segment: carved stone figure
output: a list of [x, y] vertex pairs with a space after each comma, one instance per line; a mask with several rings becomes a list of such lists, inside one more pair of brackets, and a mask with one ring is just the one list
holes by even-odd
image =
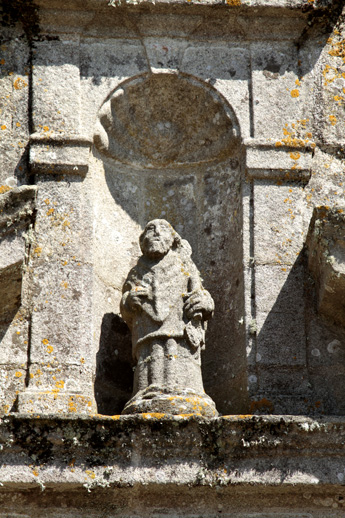
[[140, 237], [140, 246], [143, 254], [139, 259], [137, 265], [131, 270], [123, 287], [123, 294], [121, 304], [121, 313], [132, 333], [133, 354], [136, 364], [134, 379], [134, 396], [125, 406], [123, 413], [135, 413], [156, 412], [174, 414], [199, 414], [212, 417], [217, 415], [214, 403], [204, 392], [201, 373], [200, 350], [205, 347], [205, 333], [208, 319], [213, 316], [214, 304], [211, 294], [203, 288], [199, 272], [191, 258], [192, 251], [188, 242], [182, 239], [166, 220], [157, 219], [148, 223]]

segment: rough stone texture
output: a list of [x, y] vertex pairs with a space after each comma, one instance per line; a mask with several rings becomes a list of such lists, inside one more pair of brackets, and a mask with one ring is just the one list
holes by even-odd
[[230, 416], [219, 419], [211, 419], [146, 414], [142, 416], [77, 418], [49, 416], [6, 416], [0, 426], [3, 463], [0, 470], [1, 491], [0, 498], [2, 513], [18, 513], [22, 516], [44, 516], [49, 512], [56, 516], [77, 516], [86, 510], [92, 516], [151, 516], [202, 516], [213, 517], [218, 515], [247, 517], [251, 516], [308, 517], [341, 517], [344, 512], [344, 475], [343, 446], [345, 430], [344, 419], [333, 418], [314, 420], [303, 417], [271, 416], [263, 417]]
[[[236, 420], [194, 421], [153, 417], [97, 420], [94, 413], [119, 414], [131, 396], [133, 380], [130, 333], [120, 314], [121, 289], [129, 270], [135, 265], [140, 254], [137, 238], [148, 220], [164, 217], [191, 244], [195, 263], [218, 309], [210, 323], [202, 364], [204, 386], [220, 413], [344, 415], [345, 337], [343, 326], [318, 309], [318, 285], [308, 271], [305, 244], [315, 206], [340, 207], [344, 196], [344, 2], [333, 0], [143, 0], [138, 2], [98, 0], [1, 1], [0, 82], [0, 199], [11, 188], [36, 184], [38, 191], [37, 210], [29, 233], [16, 221], [1, 241], [2, 294], [6, 325], [1, 327], [0, 370], [1, 412], [40, 412], [39, 420], [10, 416], [4, 425], [13, 443], [4, 446], [0, 516], [31, 516], [94, 516], [226, 516], [272, 518], [337, 517], [343, 515], [343, 418], [319, 420], [279, 417]], [[52, 412], [88, 417], [69, 421], [43, 417]], [[115, 461], [106, 445], [116, 442]], [[325, 293], [330, 308], [338, 302]], [[89, 450], [88, 433], [94, 442]]]
[[134, 389], [133, 397], [126, 405], [123, 414], [158, 412], [172, 414], [200, 414], [209, 418], [218, 415], [213, 402], [204, 392], [201, 371], [201, 352], [205, 347], [205, 335], [207, 328], [207, 321], [213, 316], [214, 302], [210, 294], [203, 287], [199, 272], [191, 258], [192, 250], [188, 242], [182, 239], [169, 223], [161, 218], [147, 223], [139, 239], [142, 252], [137, 264], [129, 273], [122, 290], [121, 314], [131, 331], [133, 354], [135, 360]]
[[[43, 354], [42, 341], [58, 320], [62, 323], [55, 339], [57, 369], [64, 373], [49, 384], [50, 364], [45, 350], [47, 372], [40, 375], [46, 387], [78, 377], [77, 384], [90, 395], [95, 378], [95, 399], [100, 410], [116, 414], [131, 392], [131, 360], [127, 350], [130, 338], [119, 315], [120, 290], [128, 270], [140, 254], [134, 239], [147, 220], [164, 216], [191, 242], [195, 261], [219, 309], [209, 329], [209, 345], [203, 356], [204, 386], [222, 413], [248, 410], [246, 390], [248, 384], [254, 410], [272, 395], [286, 400], [285, 412], [296, 413], [307, 411], [293, 395], [302, 393], [306, 385], [317, 395], [322, 387], [308, 380], [309, 348], [321, 350], [324, 334], [333, 333], [331, 323], [322, 322], [312, 327], [315, 316], [308, 303], [313, 294], [305, 285], [303, 246], [314, 204], [334, 205], [342, 195], [341, 183], [342, 161], [343, 56], [341, 3], [328, 1], [229, 1], [226, 6], [216, 2], [141, 2], [136, 6], [96, 0], [63, 2], [40, 0], [35, 4], [3, 3], [2, 58], [1, 62], [3, 167], [1, 172], [4, 189], [28, 182], [28, 166], [42, 192], [36, 222], [36, 246], [32, 247], [29, 283], [33, 299], [26, 369]], [[68, 255], [51, 210], [55, 210], [62, 226], [69, 219], [63, 215], [73, 209], [77, 220], [62, 232], [68, 233]], [[75, 293], [83, 292], [82, 301], [66, 300], [68, 276]], [[44, 200], [55, 194], [55, 186], [59, 186], [58, 205], [46, 208]], [[287, 380], [294, 371], [297, 375], [289, 390]], [[329, 411], [336, 409], [330, 390]], [[301, 296], [309, 308], [304, 311]]]
[[1, 295], [0, 308], [0, 337], [1, 341], [0, 360], [0, 376], [2, 390], [0, 394], [0, 403], [1, 413], [6, 413], [15, 407], [17, 395], [23, 388], [27, 374], [28, 333], [30, 324], [29, 309], [30, 299], [25, 289], [28, 276], [27, 261], [32, 242], [32, 227], [35, 216], [35, 210], [36, 186], [6, 187], [0, 196], [0, 291]]
[[345, 317], [344, 313], [345, 305], [345, 232], [344, 209], [337, 207], [331, 209], [324, 207], [318, 207], [314, 209], [313, 217], [310, 224], [310, 229], [306, 244], [308, 252], [308, 265], [316, 284], [319, 313], [324, 316], [332, 323], [344, 327], [345, 323]]

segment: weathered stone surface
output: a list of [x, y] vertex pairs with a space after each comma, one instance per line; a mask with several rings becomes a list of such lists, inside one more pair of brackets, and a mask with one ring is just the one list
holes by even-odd
[[[2, 511], [22, 512], [24, 504], [28, 515], [45, 516], [47, 512], [62, 505], [64, 516], [78, 516], [81, 509], [88, 509], [93, 517], [109, 511], [115, 516], [149, 515], [149, 508], [168, 516], [184, 515], [192, 517], [197, 513], [203, 516], [213, 516], [224, 508], [225, 516], [230, 516], [226, 509], [238, 512], [235, 516], [250, 516], [248, 508], [259, 515], [304, 516], [307, 511], [316, 517], [339, 516], [344, 512], [344, 470], [343, 459], [344, 421], [339, 418], [312, 419], [282, 416], [227, 417], [209, 420], [199, 417], [191, 418], [145, 414], [141, 416], [124, 416], [115, 418], [95, 417], [91, 420], [76, 418], [10, 416], [3, 418], [0, 427], [3, 463], [0, 470], [0, 480], [3, 485], [0, 497]], [[260, 487], [260, 503], [256, 497]]]
[[136, 79], [118, 88], [101, 108], [95, 136], [96, 147], [107, 156], [137, 167], [168, 167], [172, 162], [176, 166], [187, 164], [219, 160], [233, 154], [233, 149], [237, 143], [238, 129], [233, 113], [227, 113], [213, 92], [186, 77], [167, 74], [156, 74]]
[[[246, 385], [252, 393], [268, 381], [272, 360], [282, 371], [281, 386], [277, 375], [269, 386], [285, 388], [290, 359], [309, 358], [313, 370], [318, 359], [311, 351], [318, 350], [323, 356], [327, 343], [344, 340], [338, 329], [329, 337], [321, 321], [311, 329], [316, 318], [309, 304], [300, 257], [314, 204], [336, 205], [343, 195], [341, 149], [337, 147], [342, 137], [342, 23], [337, 2], [284, 1], [200, 2], [141, 2], [137, 5], [109, 3], [96, 0], [63, 2], [38, 0], [36, 10], [30, 5], [11, 9], [4, 3], [1, 91], [2, 183], [6, 188], [27, 182], [28, 166], [35, 175], [55, 173], [51, 180], [62, 187], [58, 208], [41, 203], [36, 220], [37, 245], [32, 246], [33, 270], [28, 269], [23, 294], [32, 299], [32, 348], [27, 339], [28, 322], [22, 322], [20, 357], [25, 358], [25, 344], [31, 352], [21, 364], [28, 375], [30, 361], [42, 353], [41, 332], [53, 329], [56, 315], [63, 325], [56, 337], [61, 369], [77, 377], [79, 351], [83, 359], [81, 379], [91, 387], [96, 373], [99, 407], [115, 414], [128, 394], [132, 366], [124, 347], [129, 335], [119, 315], [122, 282], [139, 255], [136, 237], [147, 220], [166, 217], [192, 245], [195, 261], [219, 308], [209, 328], [209, 343], [202, 366], [205, 387], [221, 412], [246, 411]], [[51, 207], [63, 217], [64, 197], [78, 216], [65, 243], [57, 225], [49, 229], [43, 224]], [[117, 142], [108, 157], [90, 146], [101, 114], [109, 125], [105, 133]], [[88, 292], [82, 302], [69, 299], [64, 283]], [[11, 358], [13, 335], [11, 328], [4, 331], [3, 358]], [[18, 233], [7, 250], [14, 260], [24, 241]], [[50, 377], [49, 353], [44, 352], [46, 372], [40, 376], [45, 384]], [[300, 271], [296, 279], [290, 269], [297, 260]], [[228, 131], [231, 125], [236, 129], [238, 142]], [[108, 350], [114, 371], [104, 361]], [[270, 359], [271, 341], [277, 345]], [[174, 122], [177, 132], [165, 125]], [[31, 177], [31, 182], [40, 183], [39, 177]], [[258, 369], [263, 377], [258, 386]], [[25, 149], [30, 134], [30, 150]], [[45, 232], [44, 247], [39, 243]], [[43, 200], [50, 198], [43, 189]], [[102, 382], [100, 373], [108, 373]]]
[[307, 242], [308, 256], [308, 266], [314, 278], [318, 297], [318, 311], [332, 323], [345, 327], [345, 222], [344, 209], [339, 207], [335, 207], [331, 209], [328, 207], [316, 207], [314, 211], [310, 226]]
[[210, 294], [203, 287], [199, 272], [191, 258], [192, 250], [188, 242], [182, 239], [169, 223], [162, 219], [155, 219], [148, 223], [139, 239], [142, 252], [137, 264], [130, 272], [123, 287], [123, 294], [121, 302], [121, 314], [132, 332], [133, 356], [136, 362], [134, 378], [134, 397], [126, 404], [123, 413], [134, 413], [157, 412], [171, 414], [199, 414], [210, 417], [217, 416], [214, 404], [204, 391], [201, 373], [201, 350], [205, 348], [205, 335], [208, 320], [213, 316], [214, 302]]
[[[136, 264], [140, 253], [137, 238], [149, 219], [167, 219], [193, 247], [193, 260], [218, 308], [209, 324], [206, 349], [201, 355], [204, 387], [221, 413], [345, 415], [345, 333], [339, 310], [318, 311], [317, 293], [322, 277], [322, 253], [313, 282], [306, 267], [305, 244], [314, 206], [338, 207], [344, 199], [344, 2], [327, 0], [156, 0], [110, 2], [106, 0], [42, 0], [1, 2], [0, 89], [0, 197], [15, 194], [15, 188], [33, 182], [38, 188], [37, 213], [12, 220], [15, 198], [0, 214], [1, 315], [0, 330], [0, 412], [9, 415], [0, 423], [0, 518], [137, 516], [257, 518], [341, 518], [344, 513], [344, 418], [234, 417], [208, 419], [145, 413], [140, 416], [117, 416], [131, 396], [133, 371], [129, 330], [120, 315], [121, 289], [129, 270]], [[340, 272], [340, 251], [328, 279]], [[335, 222], [333, 239], [333, 247], [341, 234]], [[96, 410], [114, 418], [95, 415]]]

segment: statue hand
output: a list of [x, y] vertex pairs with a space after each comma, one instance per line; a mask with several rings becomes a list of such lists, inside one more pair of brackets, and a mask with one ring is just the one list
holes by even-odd
[[192, 293], [188, 294], [184, 304], [184, 310], [188, 319], [192, 319], [196, 317], [198, 313], [202, 315], [202, 319], [205, 320], [211, 318], [214, 308], [214, 304], [213, 300], [211, 296], [207, 291], [202, 289], [202, 290], [193, 291]]
[[137, 308], [142, 306], [143, 302], [143, 298], [144, 299], [149, 297], [149, 290], [147, 287], [139, 286], [135, 286], [134, 288], [129, 291], [127, 301], [128, 305], [133, 309]]

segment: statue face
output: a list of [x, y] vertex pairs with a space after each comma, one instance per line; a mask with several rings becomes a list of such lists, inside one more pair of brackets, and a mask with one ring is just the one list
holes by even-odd
[[169, 251], [173, 244], [174, 238], [172, 234], [173, 230], [171, 226], [166, 222], [162, 220], [153, 220], [147, 224], [140, 240], [140, 243], [143, 254], [151, 258], [158, 258], [164, 256]]

